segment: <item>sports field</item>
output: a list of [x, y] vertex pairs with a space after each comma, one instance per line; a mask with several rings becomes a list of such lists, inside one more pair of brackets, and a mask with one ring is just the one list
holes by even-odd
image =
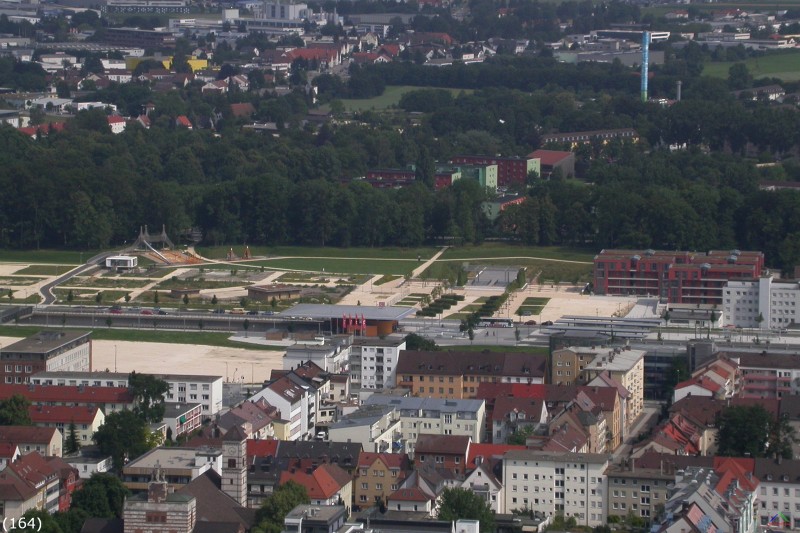
[[[800, 51], [778, 52], [760, 57], [747, 59], [743, 62], [747, 67], [752, 76], [757, 79], [764, 77], [775, 77], [787, 82], [800, 80]], [[720, 78], [727, 78], [730, 67], [736, 62], [709, 62], [704, 66], [703, 75]]]

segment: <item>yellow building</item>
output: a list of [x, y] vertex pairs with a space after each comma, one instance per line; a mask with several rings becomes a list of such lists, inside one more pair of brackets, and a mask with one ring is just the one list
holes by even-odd
[[406, 476], [411, 470], [409, 457], [405, 454], [360, 452], [359, 458], [357, 476], [355, 480], [354, 495], [354, 504], [363, 510], [381, 502], [385, 504], [392, 493], [399, 489]]

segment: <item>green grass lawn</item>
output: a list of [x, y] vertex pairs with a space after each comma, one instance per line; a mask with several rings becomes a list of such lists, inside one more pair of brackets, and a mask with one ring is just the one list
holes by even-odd
[[[471, 260], [477, 258], [501, 258], [505, 257], [516, 258], [539, 258], [557, 260], [576, 261], [592, 263], [595, 253], [591, 251], [561, 247], [539, 247], [519, 246], [496, 243], [486, 243], [479, 246], [467, 246], [451, 247], [441, 256], [440, 260]], [[516, 265], [517, 261], [510, 263]]]
[[75, 267], [62, 265], [31, 265], [15, 272], [14, 275], [53, 276], [63, 274]]
[[[213, 346], [242, 348], [256, 350], [266, 350], [270, 351], [285, 350], [285, 347], [269, 346], [235, 342], [228, 340], [230, 334], [219, 332], [184, 332], [149, 330], [131, 330], [108, 328], [92, 329], [92, 340], [99, 340], [128, 341], [135, 342], [153, 342], [183, 344], [195, 344]], [[34, 335], [45, 328], [35, 326], [0, 326], [0, 336], [25, 337]]]
[[452, 271], [461, 266], [461, 260], [465, 263], [469, 262], [482, 265], [515, 266], [527, 268], [529, 275], [538, 276], [538, 281], [557, 282], [565, 281], [575, 283], [591, 281], [592, 263], [571, 263], [539, 259], [515, 258], [513, 259], [502, 259], [470, 260], [464, 259], [457, 261], [436, 261], [422, 273], [421, 278], [426, 279], [437, 279], [452, 278]]
[[0, 262], [50, 263], [78, 265], [82, 259], [84, 261], [101, 252], [96, 250], [83, 252], [52, 250], [0, 250]]
[[550, 298], [538, 297], [528, 297], [523, 301], [522, 306], [539, 306], [544, 307], [550, 300]]
[[382, 285], [397, 279], [401, 278], [403, 276], [397, 275], [383, 275], [380, 279], [374, 282], [374, 285]]
[[[778, 52], [756, 58], [750, 58], [743, 61], [754, 78], [769, 77], [775, 77], [787, 82], [800, 80], [800, 51]], [[736, 62], [709, 62], [704, 66], [703, 75], [708, 76], [727, 79], [730, 67]]]
[[[416, 90], [424, 89], [427, 87], [407, 86], [387, 86], [382, 95], [368, 99], [355, 99], [341, 100], [344, 105], [346, 112], [350, 113], [371, 110], [380, 111], [384, 111], [399, 104], [400, 100], [404, 94]], [[455, 96], [462, 92], [462, 89], [450, 89], [450, 92]], [[466, 94], [472, 92], [471, 90], [463, 90]]]
[[404, 275], [410, 273], [417, 264], [416, 260], [375, 260], [355, 258], [350, 259], [342, 258], [298, 258], [294, 259], [280, 259], [259, 261], [254, 264], [262, 265], [270, 269], [281, 270], [304, 270], [337, 274], [391, 274]]
[[[438, 252], [437, 248], [430, 247], [412, 248], [343, 248], [321, 247], [293, 247], [285, 246], [273, 247], [253, 246], [249, 248], [253, 257], [315, 257], [381, 259], [411, 259], [415, 260], [419, 257], [424, 260], [428, 259]], [[210, 247], [198, 248], [198, 253], [204, 257], [224, 260], [230, 247], [220, 246], [218, 247]], [[240, 255], [243, 253], [243, 247], [234, 247], [234, 252]], [[243, 262], [243, 266], [253, 263]], [[232, 268], [226, 264], [225, 268]], [[259, 266], [262, 262], [256, 262]]]
[[130, 289], [143, 287], [152, 281], [150, 280], [137, 279], [135, 280], [120, 278], [92, 277], [76, 277], [71, 279], [62, 286], [71, 287], [88, 287], [111, 288], [121, 288]]

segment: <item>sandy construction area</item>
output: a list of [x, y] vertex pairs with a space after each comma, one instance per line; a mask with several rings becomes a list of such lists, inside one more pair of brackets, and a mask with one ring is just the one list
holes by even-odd
[[23, 264], [0, 264], [0, 276], [13, 275], [18, 271], [24, 269], [29, 265]]
[[[282, 367], [283, 351], [252, 350], [198, 345], [191, 345], [164, 343], [152, 343], [102, 340], [93, 342], [93, 370], [97, 371], [114, 370], [116, 361], [116, 371], [123, 372], [164, 373], [227, 376], [227, 380], [248, 383], [259, 383], [270, 377], [271, 371]], [[0, 337], [0, 345], [6, 346], [20, 339], [8, 337]]]

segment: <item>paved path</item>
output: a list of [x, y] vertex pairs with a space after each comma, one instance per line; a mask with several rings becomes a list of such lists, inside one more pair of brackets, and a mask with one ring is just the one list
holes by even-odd
[[420, 266], [413, 270], [411, 276], [413, 278], [417, 278], [435, 262], [436, 262], [449, 247], [445, 246], [440, 249], [435, 255], [425, 262]]

